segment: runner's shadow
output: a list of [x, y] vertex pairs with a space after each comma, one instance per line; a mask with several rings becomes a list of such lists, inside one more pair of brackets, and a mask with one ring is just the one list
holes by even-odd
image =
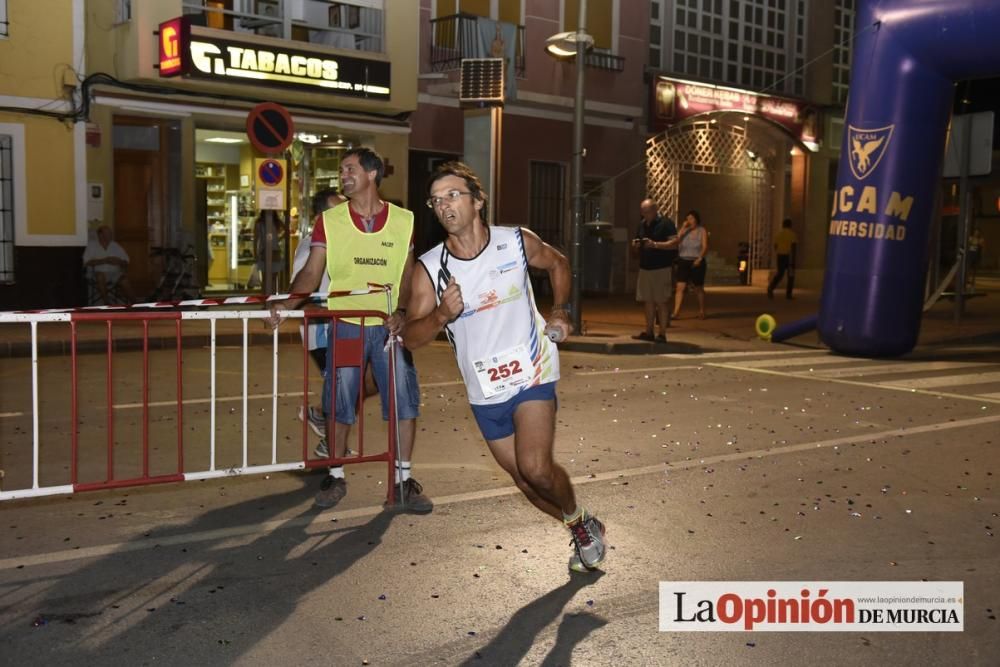
[[[335, 519], [316, 521], [317, 511], [305, 503], [314, 479], [303, 475], [301, 486], [269, 496], [261, 496], [205, 513], [184, 524], [155, 529], [122, 545], [120, 549], [82, 567], [50, 573], [40, 571], [34, 585], [45, 590], [40, 596], [20, 600], [16, 608], [0, 608], [0, 617], [17, 616], [17, 621], [0, 628], [0, 643], [12, 664], [41, 661], [48, 665], [107, 664], [136, 664], [136, 660], [196, 665], [209, 659], [226, 663], [239, 660], [290, 618], [307, 597], [333, 583], [336, 578], [377, 549], [396, 514], [381, 511], [366, 522], [340, 527]], [[332, 598], [331, 607], [345, 614], [352, 613], [351, 601]], [[32, 619], [44, 619], [43, 628], [32, 628]]]
[[558, 630], [556, 643], [541, 664], [541, 667], [566, 667], [572, 663], [572, 652], [575, 646], [593, 631], [599, 629], [609, 623], [606, 619], [586, 613], [585, 614], [571, 615], [564, 616]]
[[[582, 589], [597, 582], [605, 573], [597, 571], [589, 574], [572, 574], [567, 582], [518, 610], [492, 641], [462, 663], [463, 667], [469, 667], [487, 664], [494, 665], [515, 665], [521, 661], [533, 645], [538, 634], [561, 614], [566, 604]], [[560, 626], [557, 642], [549, 655], [569, 656], [574, 646], [592, 630], [606, 623], [602, 618], [597, 626], [590, 627], [584, 622], [567, 623], [568, 619], [577, 617], [567, 617]], [[595, 618], [588, 615], [579, 618]]]

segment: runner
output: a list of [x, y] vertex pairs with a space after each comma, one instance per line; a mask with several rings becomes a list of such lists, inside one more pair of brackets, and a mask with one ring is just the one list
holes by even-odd
[[[477, 175], [464, 163], [452, 162], [441, 165], [431, 178], [429, 205], [448, 234], [446, 240], [419, 258], [419, 268], [413, 272], [403, 344], [410, 350], [429, 343], [443, 328], [455, 352], [475, 418], [493, 456], [531, 503], [569, 527], [575, 548], [568, 564], [573, 571], [594, 570], [605, 558], [604, 525], [576, 502], [574, 489], [565, 470], [553, 461], [557, 381], [559, 377], [558, 351], [553, 341], [562, 341], [572, 330], [567, 301], [571, 280], [568, 260], [528, 229], [487, 226], [483, 219], [487, 199]], [[528, 275], [528, 266], [548, 271], [556, 303], [546, 325], [536, 306]]]

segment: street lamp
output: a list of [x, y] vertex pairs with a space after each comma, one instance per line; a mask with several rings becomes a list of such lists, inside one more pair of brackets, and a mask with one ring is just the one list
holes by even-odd
[[582, 334], [582, 318], [580, 298], [582, 275], [582, 242], [581, 238], [583, 223], [582, 162], [584, 152], [583, 143], [584, 109], [584, 88], [585, 54], [593, 45], [594, 41], [592, 36], [586, 33], [586, 0], [579, 0], [578, 29], [574, 32], [557, 33], [546, 40], [546, 49], [549, 54], [558, 59], [567, 59], [574, 56], [576, 63], [576, 82], [573, 125], [572, 170], [572, 231], [571, 252], [572, 278], [570, 302], [573, 323], [576, 333]]

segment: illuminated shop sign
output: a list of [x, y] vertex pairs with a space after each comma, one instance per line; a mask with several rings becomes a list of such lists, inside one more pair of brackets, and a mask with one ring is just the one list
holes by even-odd
[[388, 100], [390, 95], [390, 63], [359, 58], [329, 55], [287, 48], [280, 48], [192, 33], [184, 20], [176, 19], [160, 25], [160, 76], [171, 76], [179, 73], [190, 78], [222, 80], [232, 83], [262, 83], [270, 86], [321, 91], [348, 96]]
[[795, 136], [809, 143], [817, 139], [816, 110], [792, 99], [759, 94], [749, 91], [671, 79], [658, 75], [653, 81], [651, 93], [650, 126], [655, 131], [661, 131], [674, 124], [692, 116], [712, 111], [729, 111], [755, 114], [769, 119], [785, 127]]
[[159, 29], [159, 72], [161, 77], [171, 77], [182, 73], [182, 61], [180, 49], [182, 41], [186, 41], [186, 35], [187, 23], [179, 18], [160, 24]]

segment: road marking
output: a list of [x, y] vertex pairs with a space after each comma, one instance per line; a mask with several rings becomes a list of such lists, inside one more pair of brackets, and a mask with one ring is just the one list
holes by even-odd
[[800, 379], [842, 384], [877, 389], [885, 389], [938, 397], [951, 398], [962, 400], [970, 400], [980, 402], [1000, 403], [1000, 398], [991, 398], [989, 394], [975, 395], [958, 394], [950, 392], [943, 392], [924, 389], [899, 386], [891, 384], [818, 376], [811, 373], [778, 371], [773, 369], [757, 368], [749, 368], [735, 364], [712, 363], [707, 365], [739, 371], [743, 371], [781, 377], [791, 377]]
[[811, 366], [837, 364], [846, 364], [858, 362], [855, 358], [844, 357], [830, 353], [822, 355], [801, 358], [783, 359], [766, 359], [760, 360], [738, 361], [733, 364], [742, 367], [750, 369], [759, 368], [764, 368], [776, 366], [786, 367], [791, 366]]
[[[153, 535], [147, 539], [0, 559], [0, 571], [14, 569], [20, 566], [41, 566], [77, 560], [112, 556], [164, 547], [230, 539], [245, 536], [267, 534], [290, 527], [312, 527], [314, 535], [342, 530], [342, 526], [332, 524], [331, 519], [335, 517], [339, 520], [372, 517], [384, 511], [381, 505], [345, 510], [329, 510], [285, 520], [276, 520], [217, 529], [161, 536]], [[831, 439], [700, 458], [611, 471], [572, 478], [572, 484], [578, 485], [712, 466], [734, 461], [742, 461], [824, 449], [855, 443], [863, 443], [892, 438], [905, 438], [916, 435], [980, 426], [1000, 422], [1000, 415], [987, 416], [872, 432], [867, 431]], [[433, 498], [437, 507], [520, 494], [520, 490], [513, 486]], [[304, 490], [303, 504], [312, 502]]]
[[465, 384], [463, 380], [456, 380], [452, 381], [446, 381], [431, 383], [420, 383], [421, 388], [439, 387], [461, 385]]
[[714, 352], [698, 354], [671, 353], [656, 355], [661, 358], [694, 359], [722, 358], [731, 357], [744, 357], [774, 355], [797, 355], [816, 354], [817, 350], [813, 349], [799, 350], [793, 350], [773, 349], [771, 350], [737, 351], [723, 352]]
[[988, 362], [935, 362], [901, 361], [893, 363], [870, 366], [832, 369], [821, 369], [813, 374], [824, 377], [862, 377], [868, 375], [878, 375], [899, 374], [913, 372], [923, 372], [960, 369], [981, 366], [994, 366]]
[[589, 371], [573, 373], [574, 376], [590, 376], [617, 375], [630, 373], [655, 372], [681, 370], [691, 370], [703, 368], [705, 364], [699, 365], [689, 365], [667, 366], [653, 367], [631, 368], [619, 368], [602, 371]]
[[961, 386], [959, 385], [994, 383], [1000, 381], [1000, 372], [989, 372], [922, 378], [887, 381], [884, 384], [900, 387], [911, 388], [928, 388]]

